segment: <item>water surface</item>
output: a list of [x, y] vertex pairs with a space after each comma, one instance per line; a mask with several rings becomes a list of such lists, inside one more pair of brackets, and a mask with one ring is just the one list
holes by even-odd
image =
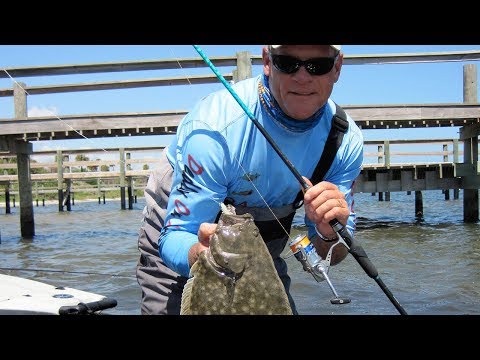
[[[361, 245], [376, 268], [382, 281], [409, 315], [449, 315], [480, 314], [480, 224], [463, 224], [463, 201], [460, 194], [460, 199], [445, 201], [441, 191], [424, 191], [423, 195], [424, 203], [424, 221], [416, 221], [414, 214], [414, 196], [403, 193], [392, 193], [390, 202], [379, 202], [376, 196], [356, 194], [355, 208], [359, 218], [356, 239]], [[5, 214], [5, 207], [0, 208], [1, 259], [0, 272], [58, 285], [67, 286], [98, 293], [114, 298], [118, 303], [116, 308], [108, 310], [108, 314], [127, 315], [140, 315], [140, 290], [135, 277], [135, 267], [138, 256], [137, 239], [144, 199], [140, 197], [132, 210], [121, 210], [119, 200], [107, 200], [105, 204], [96, 202], [76, 202], [71, 211], [59, 212], [57, 204], [34, 207], [36, 236], [30, 241], [20, 238], [19, 207], [11, 208], [12, 214]], [[329, 275], [338, 295], [352, 299], [349, 304], [334, 305], [329, 302], [334, 295], [325, 281], [319, 283], [303, 270], [300, 263], [293, 257], [287, 259], [292, 279], [292, 293], [300, 314], [355, 315], [395, 315], [399, 313], [374, 279], [370, 278], [352, 256], [348, 255], [342, 263], [330, 268]], [[301, 213], [295, 219], [295, 233], [303, 231]]]

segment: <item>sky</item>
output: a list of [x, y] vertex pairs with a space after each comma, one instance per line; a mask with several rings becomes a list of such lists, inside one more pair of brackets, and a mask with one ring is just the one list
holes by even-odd
[[[463, 65], [469, 63], [475, 63], [479, 61], [433, 63], [365, 65], [344, 65], [340, 78], [333, 90], [332, 98], [341, 105], [463, 103]], [[64, 115], [99, 113], [166, 111], [171, 110], [190, 110], [197, 101], [212, 91], [223, 89], [223, 84], [165, 86], [130, 89], [93, 91], [27, 96], [28, 116], [41, 116], [54, 115], [60, 118]], [[200, 57], [192, 45], [0, 45], [0, 70], [16, 67], [94, 63]], [[109, 73], [15, 78], [15, 80], [33, 86], [117, 80], [126, 80], [195, 75], [213, 75], [209, 67], [194, 69], [179, 69], [174, 70], [136, 71], [121, 73]], [[33, 142], [34, 151], [57, 149], [76, 149], [90, 147], [100, 148], [167, 145], [170, 137], [147, 136], [127, 138], [123, 137], [102, 139], [100, 145], [98, 139], [42, 141]], [[480, 45], [342, 45], [342, 50], [346, 55], [431, 52], [465, 50], [480, 50]], [[365, 140], [393, 139], [458, 138], [458, 127], [447, 128], [363, 130]], [[199, 45], [207, 57], [232, 56], [241, 50], [260, 56], [262, 45]], [[13, 118], [13, 97], [0, 97], [0, 119]], [[0, 89], [12, 88], [14, 80], [1, 78]], [[253, 66], [253, 76], [262, 73], [262, 66]], [[220, 73], [230, 73], [232, 68], [222, 67]]]

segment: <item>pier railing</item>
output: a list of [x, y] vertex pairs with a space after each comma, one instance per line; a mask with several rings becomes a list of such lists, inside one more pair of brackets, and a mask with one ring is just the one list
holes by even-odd
[[[43, 184], [48, 181], [54, 181], [60, 184], [69, 180], [70, 191], [95, 192], [110, 190], [119, 190], [122, 184], [121, 177], [125, 177], [127, 184], [133, 184], [133, 191], [142, 190], [151, 171], [159, 161], [160, 153], [164, 147], [152, 147], [66, 150], [62, 151], [39, 151], [31, 153], [31, 179], [34, 184], [34, 192], [38, 198], [39, 191], [42, 194], [56, 192], [56, 188], [50, 187], [46, 188]], [[364, 141], [364, 158], [363, 171], [370, 170], [381, 172], [392, 169], [409, 169], [413, 171], [414, 177], [418, 177], [417, 172], [423, 169], [438, 169], [440, 179], [449, 176], [442, 173], [445, 168], [452, 168], [453, 172], [450, 177], [458, 177], [463, 170], [463, 151], [459, 146], [459, 139], [405, 139], [403, 140], [372, 140]], [[18, 194], [17, 164], [5, 162], [10, 157], [0, 157], [0, 184], [10, 184], [10, 194]], [[97, 186], [86, 187], [84, 181], [90, 179], [100, 180]], [[107, 183], [100, 182], [109, 179]], [[410, 191], [415, 189], [404, 189]]]

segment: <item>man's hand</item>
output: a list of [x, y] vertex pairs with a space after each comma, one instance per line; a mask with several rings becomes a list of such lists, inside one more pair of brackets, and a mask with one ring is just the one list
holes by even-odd
[[329, 223], [332, 219], [337, 219], [341, 224], [346, 225], [350, 212], [344, 194], [339, 190], [337, 186], [329, 182], [323, 181], [313, 186], [309, 179], [303, 177], [304, 179], [310, 187], [304, 194], [304, 206], [307, 217], [316, 224], [318, 230], [325, 238], [332, 238], [337, 236]]
[[[340, 192], [337, 186], [329, 182], [323, 181], [314, 186], [311, 183], [308, 179], [304, 177], [305, 180], [310, 187], [304, 194], [304, 206], [307, 217], [316, 224], [317, 230], [326, 238], [335, 238], [337, 235], [329, 223], [330, 220], [336, 219], [345, 226], [350, 214], [350, 210], [342, 192]], [[335, 242], [327, 242], [322, 240], [318, 237], [315, 237], [311, 240], [320, 256], [325, 259], [330, 248]], [[348, 249], [344, 246], [335, 246], [332, 254], [331, 265], [334, 265], [342, 261], [348, 255]]]
[[195, 243], [190, 249], [188, 255], [188, 260], [190, 267], [197, 261], [201, 252], [206, 250], [209, 246], [210, 238], [215, 232], [217, 224], [211, 223], [202, 223], [199, 228], [198, 232], [198, 236], [199, 242]]

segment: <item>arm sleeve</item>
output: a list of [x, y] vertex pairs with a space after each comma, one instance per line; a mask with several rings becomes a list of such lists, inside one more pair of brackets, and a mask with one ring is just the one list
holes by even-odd
[[171, 193], [169, 199], [165, 224], [159, 236], [159, 254], [167, 266], [182, 275], [188, 277], [189, 275], [188, 253], [191, 246], [198, 241], [198, 230], [201, 223], [206, 222], [213, 223], [220, 210], [220, 204], [226, 196], [227, 178], [224, 169], [229, 168], [228, 151], [223, 137], [217, 132], [204, 129], [191, 129], [186, 125], [182, 130], [189, 135], [184, 136], [182, 141], [177, 143], [175, 151], [174, 174]]

